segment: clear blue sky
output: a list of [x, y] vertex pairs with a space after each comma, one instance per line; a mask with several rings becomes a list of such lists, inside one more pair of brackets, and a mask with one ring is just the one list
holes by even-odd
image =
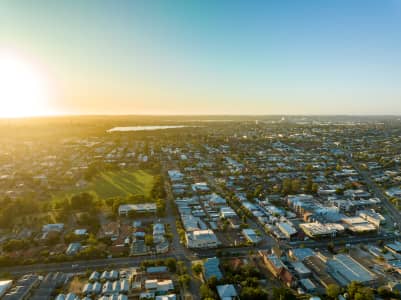
[[401, 114], [401, 0], [373, 0], [239, 1], [177, 1], [153, 0], [113, 1], [1, 0], [0, 5], [0, 47], [8, 48], [36, 60], [47, 69], [59, 91], [52, 103], [60, 113], [220, 114]]

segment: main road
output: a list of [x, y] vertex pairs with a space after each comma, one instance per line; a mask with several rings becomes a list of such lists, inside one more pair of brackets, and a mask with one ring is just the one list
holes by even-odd
[[[114, 258], [110, 258], [89, 260], [57, 263], [41, 264], [26, 265], [0, 268], [0, 272], [7, 272], [16, 275], [21, 275], [36, 272], [65, 272], [67, 273], [82, 272], [89, 270], [112, 268], [135, 267], [140, 265], [144, 260], [163, 259], [171, 257], [185, 262], [189, 267], [194, 257], [211, 257], [215, 256], [220, 252], [239, 256], [248, 255], [250, 251], [255, 252], [259, 250], [265, 250], [266, 246], [248, 246], [250, 247], [227, 248], [211, 249], [194, 251], [191, 257], [185, 254], [172, 251], [171, 253], [133, 257]], [[335, 245], [356, 244], [364, 244], [379, 241], [393, 241], [398, 237], [392, 234], [385, 235], [358, 237], [345, 237], [341, 239], [332, 240]], [[304, 241], [289, 242], [284, 246], [289, 248], [302, 246], [313, 248], [326, 248], [329, 241], [325, 240], [318, 241], [312, 240]]]
[[378, 185], [370, 178], [370, 174], [365, 170], [361, 168], [357, 162], [353, 159], [351, 154], [347, 153], [348, 160], [356, 171], [360, 174], [365, 182], [368, 186], [373, 192], [375, 196], [380, 199], [383, 205], [387, 211], [396, 229], [401, 230], [401, 216], [400, 212], [390, 201], [388, 197]]

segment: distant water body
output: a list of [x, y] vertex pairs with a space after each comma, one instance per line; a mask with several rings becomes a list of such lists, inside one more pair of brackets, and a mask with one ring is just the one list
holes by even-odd
[[135, 126], [119, 127], [115, 127], [111, 129], [107, 130], [107, 132], [119, 132], [138, 131], [146, 131], [159, 130], [168, 129], [181, 128], [188, 127], [190, 126], [182, 125], [172, 125], [168, 126]]

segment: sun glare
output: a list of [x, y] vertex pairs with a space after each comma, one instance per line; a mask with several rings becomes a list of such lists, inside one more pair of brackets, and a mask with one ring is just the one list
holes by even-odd
[[15, 55], [5, 54], [0, 52], [0, 117], [5, 118], [24, 117], [44, 115], [48, 113], [48, 89], [44, 77], [36, 66]]

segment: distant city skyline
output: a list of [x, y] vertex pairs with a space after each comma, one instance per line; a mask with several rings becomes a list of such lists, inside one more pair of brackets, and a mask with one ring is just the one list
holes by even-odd
[[340, 115], [401, 115], [401, 0], [365, 1], [354, 0], [322, 1], [129, 1], [35, 1], [5, 0], [0, 2], [0, 68], [0, 117], [40, 115], [102, 114], [201, 115]]

